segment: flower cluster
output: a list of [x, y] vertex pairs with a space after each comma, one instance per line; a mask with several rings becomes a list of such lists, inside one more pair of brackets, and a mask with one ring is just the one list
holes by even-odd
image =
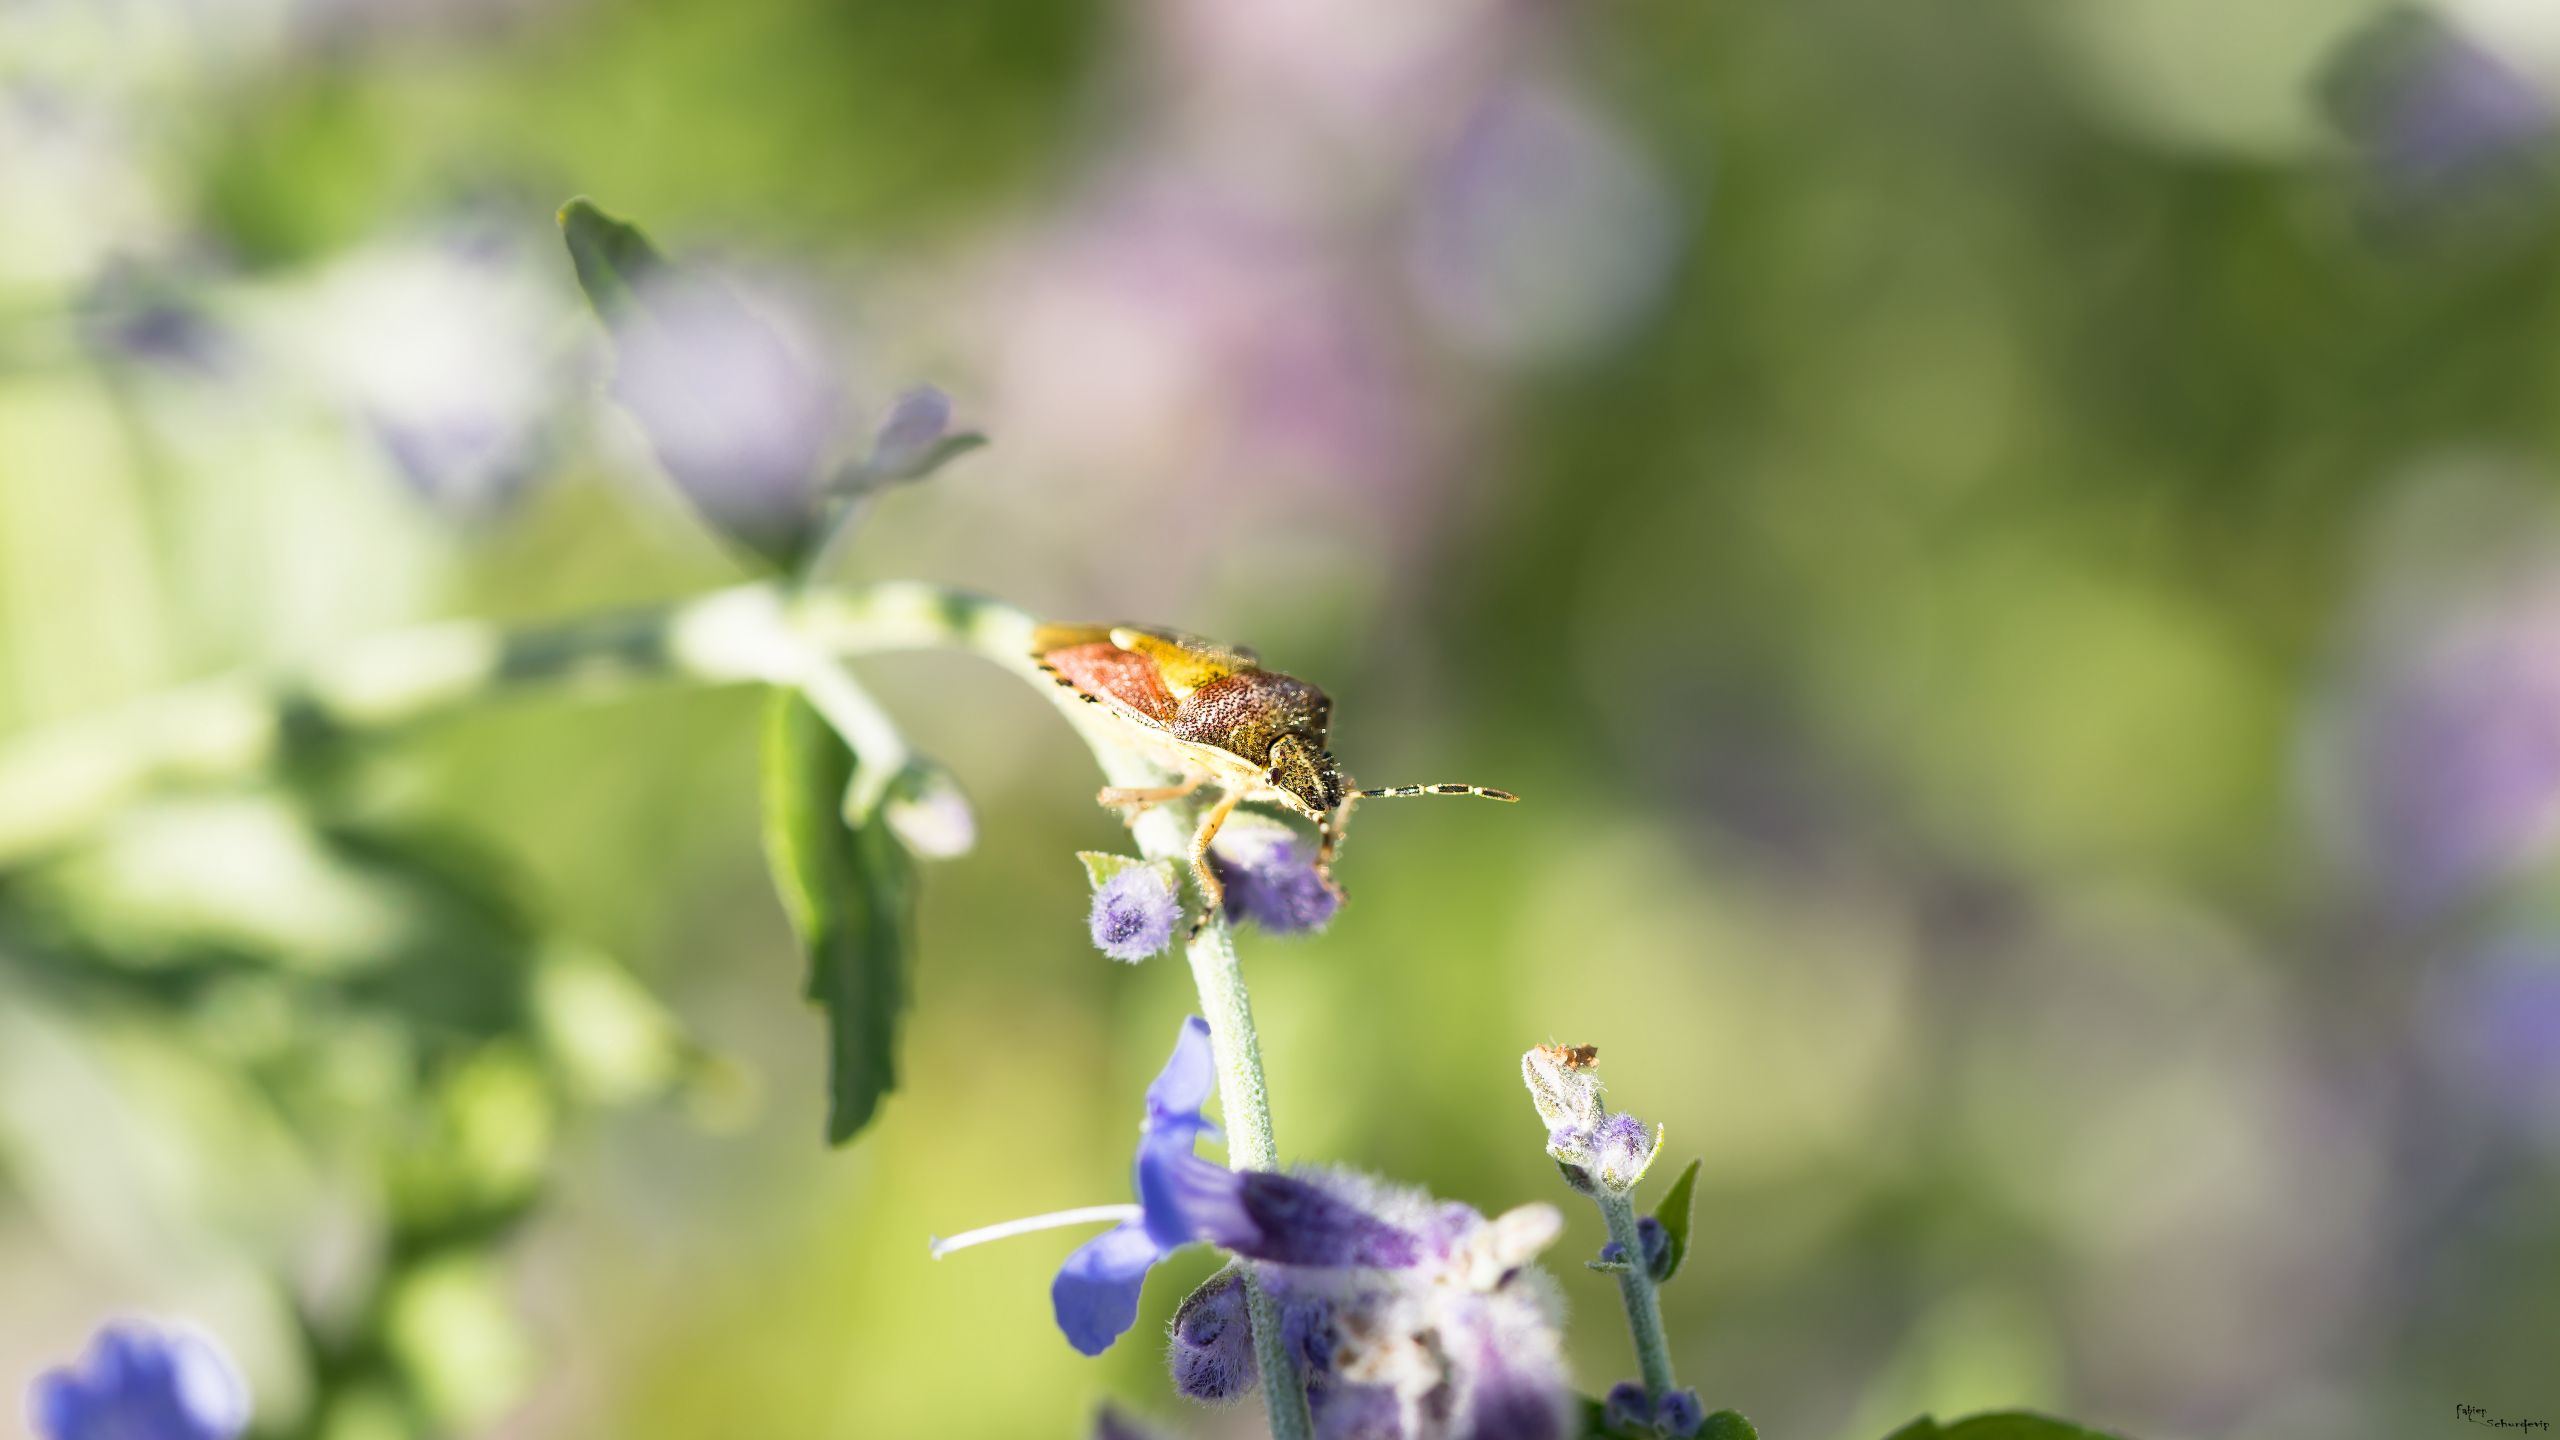
[[[1556, 1339], [1561, 1304], [1551, 1278], [1530, 1263], [1559, 1234], [1562, 1219], [1551, 1206], [1528, 1205], [1489, 1221], [1471, 1208], [1345, 1173], [1309, 1172], [1297, 1177], [1414, 1239], [1407, 1264], [1377, 1267], [1264, 1265], [1255, 1271], [1278, 1305], [1287, 1351], [1302, 1373], [1319, 1438], [1395, 1440], [1531, 1440], [1567, 1434], [1562, 1405], [1568, 1396]], [[1259, 1380], [1246, 1317], [1244, 1272], [1233, 1265], [1196, 1290], [1176, 1314], [1167, 1358], [1178, 1391], [1198, 1401], [1225, 1402], [1249, 1393]]]
[[40, 1440], [236, 1440], [249, 1423], [249, 1397], [244, 1381], [212, 1340], [190, 1329], [165, 1329], [129, 1321], [110, 1324], [98, 1332], [78, 1364], [50, 1371], [36, 1381], [28, 1400], [29, 1424]]
[[1547, 1150], [1576, 1189], [1589, 1193], [1597, 1190], [1621, 1195], [1631, 1192], [1646, 1174], [1662, 1146], [1661, 1132], [1628, 1113], [1607, 1111], [1602, 1103], [1603, 1087], [1593, 1066], [1594, 1048], [1547, 1045], [1534, 1048], [1523, 1055], [1523, 1078], [1549, 1134]]
[[1469, 1207], [1344, 1172], [1232, 1170], [1197, 1155], [1197, 1139], [1216, 1131], [1203, 1112], [1216, 1080], [1208, 1026], [1194, 1016], [1184, 1023], [1167, 1064], [1150, 1088], [1132, 1173], [1138, 1203], [1018, 1221], [936, 1244], [937, 1254], [1000, 1235], [1105, 1217], [1119, 1222], [1069, 1255], [1051, 1286], [1056, 1323], [1076, 1350], [1098, 1356], [1134, 1325], [1145, 1277], [1157, 1262], [1186, 1244], [1209, 1243], [1237, 1259], [1184, 1302], [1172, 1326], [1169, 1360], [1178, 1390], [1213, 1403], [1240, 1398], [1262, 1383], [1252, 1338], [1247, 1268], [1273, 1298], [1321, 1440], [1560, 1440], [1567, 1432], [1568, 1392], [1556, 1335], [1561, 1309], [1552, 1280], [1530, 1262], [1558, 1236], [1563, 1221], [1551, 1206], [1529, 1205], [1489, 1221]]

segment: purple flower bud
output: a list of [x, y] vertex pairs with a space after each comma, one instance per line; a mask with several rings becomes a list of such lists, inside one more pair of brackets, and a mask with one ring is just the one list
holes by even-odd
[[1616, 1264], [1623, 1263], [1625, 1259], [1625, 1248], [1613, 1239], [1602, 1246], [1598, 1258], [1601, 1264]]
[[1607, 1420], [1612, 1427], [1624, 1429], [1649, 1429], [1654, 1422], [1655, 1408], [1648, 1392], [1642, 1384], [1634, 1381], [1621, 1381], [1612, 1387], [1606, 1396], [1605, 1409]]
[[947, 394], [928, 384], [906, 390], [893, 399], [887, 415], [876, 432], [872, 458], [874, 466], [893, 471], [918, 458], [948, 431], [953, 407]]
[[1089, 919], [1090, 934], [1096, 947], [1114, 960], [1136, 963], [1164, 950], [1170, 942], [1180, 914], [1180, 902], [1157, 868], [1133, 864], [1099, 887], [1094, 894]]
[[77, 1366], [50, 1371], [38, 1379], [29, 1395], [29, 1422], [41, 1440], [103, 1440], [128, 1436], [143, 1440], [235, 1440], [247, 1426], [250, 1406], [246, 1386], [223, 1352], [210, 1339], [187, 1329], [161, 1329], [137, 1322], [116, 1322], [100, 1330]]
[[1622, 1111], [1610, 1114], [1591, 1135], [1588, 1143], [1589, 1165], [1601, 1186], [1622, 1191], [1632, 1189], [1649, 1167], [1657, 1147], [1657, 1137], [1641, 1120]]
[[725, 286], [703, 275], [670, 271], [644, 279], [636, 312], [613, 326], [618, 355], [614, 394], [639, 423], [664, 469], [713, 527], [778, 565], [789, 565], [812, 538], [818, 517], [820, 466], [838, 428], [835, 381]]
[[882, 809], [892, 831], [917, 855], [931, 860], [963, 856], [974, 847], [976, 836], [974, 815], [956, 780], [939, 766], [918, 766], [894, 783]]
[[1659, 1278], [1667, 1257], [1669, 1240], [1667, 1231], [1659, 1219], [1650, 1214], [1638, 1219], [1638, 1232], [1648, 1272]]
[[1285, 934], [1320, 931], [1329, 923], [1340, 901], [1314, 868], [1312, 846], [1284, 824], [1237, 817], [1224, 826], [1210, 848], [1210, 865], [1225, 890], [1224, 909], [1231, 921], [1250, 921], [1270, 933]]
[[1258, 1369], [1251, 1336], [1243, 1271], [1231, 1266], [1211, 1278], [1187, 1297], [1174, 1316], [1168, 1360], [1177, 1390], [1189, 1398], [1206, 1402], [1226, 1402], [1247, 1394], [1258, 1384]]
[[1667, 1435], [1683, 1440], [1696, 1435], [1703, 1426], [1705, 1417], [1702, 1404], [1694, 1390], [1683, 1389], [1671, 1392], [1664, 1397], [1658, 1409], [1658, 1424]]

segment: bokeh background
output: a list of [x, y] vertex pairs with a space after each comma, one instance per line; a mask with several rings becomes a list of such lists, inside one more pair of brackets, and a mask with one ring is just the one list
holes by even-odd
[[[2545, 890], [2560, 784], [2560, 221], [2549, 176], [2560, 14], [2533, 0], [2392, 10], [2358, 0], [2026, 0], [1966, 6], [1301, 0], [14, 0], [0, 7], [0, 731], [35, 733], [208, 673], [297, 662], [405, 621], [556, 616], [691, 593], [736, 577], [602, 395], [607, 365], [551, 222], [579, 192], [743, 278], [872, 413], [909, 380], [937, 381], [996, 444], [880, 510], [848, 570], [968, 584], [1056, 617], [1143, 617], [1249, 643], [1337, 696], [1337, 749], [1368, 783], [1477, 779], [1530, 803], [1370, 808], [1344, 864], [1357, 904], [1322, 938], [1248, 942], [1283, 1152], [1377, 1169], [1492, 1210], [1562, 1194], [1514, 1068], [1531, 1042], [1597, 1042], [1615, 1095], [1703, 1161], [1695, 1259], [1666, 1298], [1683, 1378], [1778, 1438], [1863, 1440], [1918, 1412], [2031, 1404], [2146, 1438], [2430, 1436], [2464, 1403], [2531, 1418], [2560, 1407], [2560, 913]], [[1145, 1340], [1207, 1260], [1158, 1278], [1138, 1338], [1087, 1362], [1050, 1328], [1045, 1292], [1064, 1234], [928, 1261], [928, 1234], [1121, 1195], [1136, 1099], [1191, 998], [1178, 964], [1112, 965], [1086, 944], [1077, 849], [1113, 843], [1089, 763], [1047, 702], [977, 661], [925, 656], [865, 668], [976, 801], [980, 848], [928, 871], [904, 1089], [852, 1148], [822, 1146], [822, 1036], [758, 855], [752, 695], [669, 690], [520, 701], [260, 782], [161, 796], [0, 872], [0, 1379], [13, 1389], [112, 1312], [194, 1316], [243, 1358], [276, 1436], [1071, 1436], [1105, 1396], [1190, 1435], [1252, 1434], [1256, 1413], [1184, 1411]], [[1558, 1255], [1586, 1391], [1633, 1369], [1585, 1206]]]

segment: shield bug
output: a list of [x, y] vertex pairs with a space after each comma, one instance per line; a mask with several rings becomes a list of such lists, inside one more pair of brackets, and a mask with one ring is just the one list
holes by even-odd
[[1320, 836], [1315, 868], [1325, 886], [1340, 895], [1330, 873], [1353, 805], [1358, 799], [1471, 794], [1511, 803], [1519, 797], [1501, 790], [1465, 783], [1356, 789], [1327, 749], [1332, 701], [1312, 683], [1263, 668], [1255, 652], [1166, 629], [1124, 624], [1045, 624], [1036, 629], [1032, 659], [1059, 684], [1110, 716], [1130, 744], [1179, 778], [1162, 787], [1106, 787], [1097, 799], [1130, 817], [1211, 786], [1219, 793], [1203, 812], [1190, 847], [1190, 861], [1208, 911], [1223, 903], [1223, 889], [1208, 865], [1208, 847], [1238, 803], [1274, 803], [1317, 823]]

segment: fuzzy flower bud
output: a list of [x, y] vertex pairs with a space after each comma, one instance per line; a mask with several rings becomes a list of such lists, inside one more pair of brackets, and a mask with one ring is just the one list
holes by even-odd
[[973, 813], [955, 778], [938, 766], [920, 765], [893, 781], [882, 811], [892, 831], [918, 856], [929, 859], [947, 859], [967, 854], [975, 845], [976, 831]]
[[1623, 1193], [1634, 1189], [1648, 1170], [1661, 1145], [1661, 1136], [1631, 1114], [1617, 1112], [1609, 1114], [1584, 1140], [1584, 1148], [1572, 1161], [1588, 1171], [1601, 1188]]
[[1664, 1434], [1684, 1440], [1697, 1435], [1704, 1425], [1705, 1417], [1702, 1403], [1694, 1390], [1683, 1389], [1670, 1392], [1661, 1401], [1656, 1413], [1657, 1424]]
[[1299, 834], [1280, 822], [1240, 814], [1231, 818], [1211, 844], [1210, 865], [1225, 891], [1224, 910], [1231, 920], [1248, 921], [1275, 935], [1322, 931], [1338, 908], [1339, 898], [1315, 868], [1312, 848]]
[[1134, 864], [1105, 881], [1095, 889], [1089, 919], [1090, 935], [1096, 947], [1115, 960], [1136, 963], [1164, 950], [1171, 940], [1180, 915], [1180, 903], [1173, 889], [1156, 867]]
[[1179, 1307], [1172, 1323], [1168, 1362], [1178, 1391], [1191, 1399], [1209, 1402], [1228, 1402], [1251, 1392], [1258, 1383], [1257, 1359], [1252, 1345], [1243, 1271], [1231, 1265], [1200, 1286]]
[[1540, 1116], [1551, 1132], [1568, 1129], [1587, 1132], [1602, 1122], [1601, 1083], [1593, 1067], [1597, 1052], [1594, 1046], [1540, 1045], [1523, 1054], [1522, 1075]]
[[1608, 1425], [1616, 1429], [1640, 1431], [1650, 1429], [1655, 1418], [1655, 1408], [1648, 1392], [1640, 1382], [1622, 1380], [1611, 1388], [1605, 1399], [1605, 1413]]

